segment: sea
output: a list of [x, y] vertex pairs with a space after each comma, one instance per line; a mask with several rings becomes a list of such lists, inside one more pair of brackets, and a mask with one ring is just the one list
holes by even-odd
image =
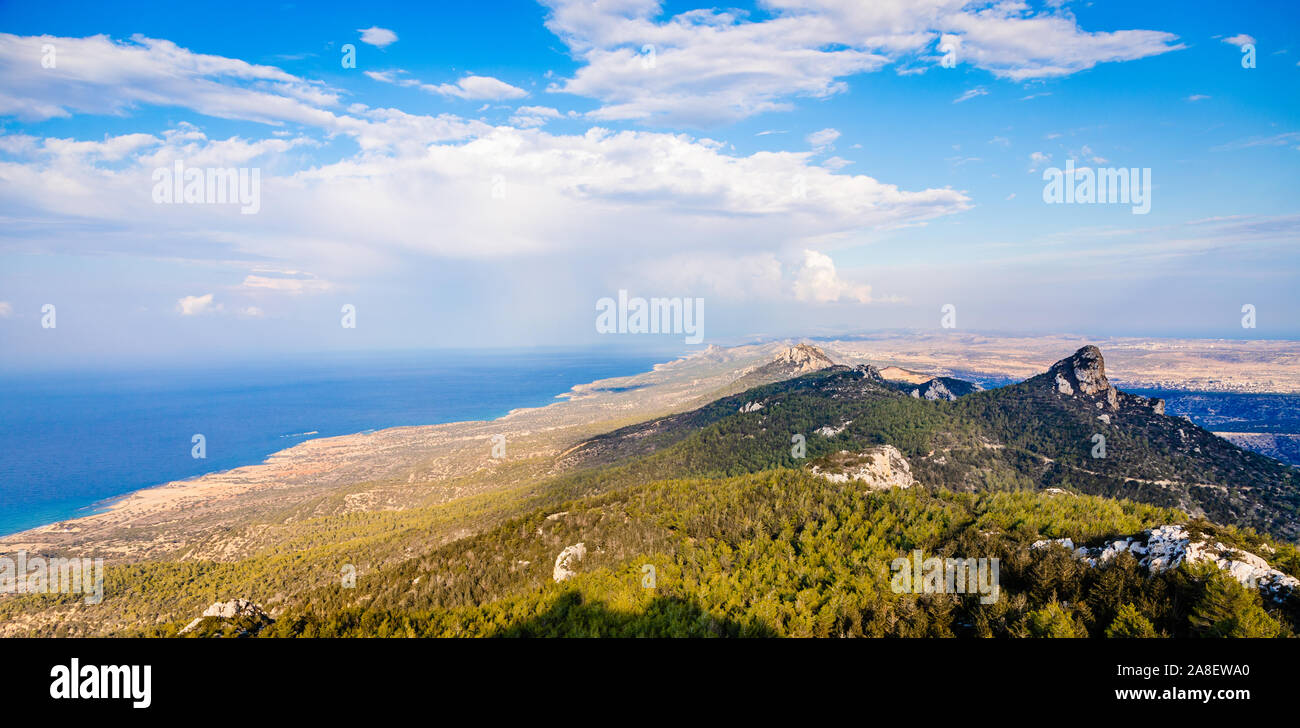
[[[674, 357], [662, 351], [556, 350], [497, 350], [315, 355], [309, 358], [191, 367], [0, 373], [0, 536], [97, 512], [137, 489], [261, 462], [269, 455], [310, 438], [336, 436], [392, 427], [498, 418], [515, 408], [545, 406], [577, 384], [643, 372]], [[195, 458], [195, 435], [203, 435], [204, 458]]]

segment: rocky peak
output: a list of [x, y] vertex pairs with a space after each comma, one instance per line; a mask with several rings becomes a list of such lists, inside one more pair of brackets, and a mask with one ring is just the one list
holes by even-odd
[[1118, 393], [1106, 378], [1104, 360], [1100, 351], [1096, 346], [1089, 345], [1079, 349], [1072, 355], [1055, 363], [1048, 371], [1048, 376], [1059, 393], [1069, 396], [1081, 396], [1096, 400], [1100, 406], [1115, 411], [1119, 410]]
[[853, 371], [857, 372], [861, 378], [881, 382], [886, 381], [877, 368], [874, 365], [867, 364], [854, 367]]
[[1098, 409], [1114, 412], [1133, 412], [1138, 411], [1159, 415], [1165, 415], [1165, 403], [1161, 399], [1144, 397], [1119, 391], [1107, 379], [1104, 360], [1100, 351], [1096, 346], [1089, 345], [1081, 348], [1069, 357], [1055, 363], [1048, 371], [1046, 376], [1055, 390], [1064, 395], [1093, 401]]
[[799, 373], [805, 373], [819, 370], [835, 365], [820, 348], [807, 344], [799, 344], [785, 350], [779, 354], [772, 363], [795, 371]]

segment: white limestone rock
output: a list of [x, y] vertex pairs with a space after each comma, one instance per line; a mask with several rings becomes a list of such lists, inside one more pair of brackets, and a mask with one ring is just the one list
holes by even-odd
[[1184, 563], [1193, 564], [1207, 562], [1226, 572], [1248, 588], [1257, 588], [1274, 599], [1279, 601], [1300, 588], [1300, 580], [1270, 567], [1267, 561], [1258, 555], [1218, 542], [1211, 543], [1207, 538], [1194, 540], [1184, 526], [1171, 524], [1144, 531], [1145, 540], [1132, 537], [1114, 541], [1097, 548], [1076, 547], [1070, 539], [1040, 540], [1031, 545], [1031, 549], [1044, 548], [1053, 544], [1059, 544], [1073, 551], [1076, 557], [1092, 566], [1108, 563], [1126, 550], [1139, 559], [1139, 564], [1156, 573], [1175, 568]]
[[821, 459], [811, 467], [811, 474], [833, 482], [861, 481], [871, 490], [911, 487], [915, 483], [909, 464], [898, 449], [890, 445], [880, 445], [854, 454], [844, 449], [837, 454]]
[[579, 542], [562, 550], [556, 559], [553, 570], [553, 580], [557, 583], [577, 575], [577, 572], [569, 567], [576, 561], [580, 561], [585, 557], [586, 551], [585, 543]]

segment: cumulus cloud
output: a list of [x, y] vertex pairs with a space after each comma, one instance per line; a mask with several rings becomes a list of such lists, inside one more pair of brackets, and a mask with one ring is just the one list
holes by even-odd
[[1228, 37], [1223, 39], [1223, 42], [1240, 47], [1247, 45], [1252, 45], [1256, 43], [1256, 40], [1250, 35], [1242, 33], [1234, 36]]
[[357, 29], [361, 34], [361, 42], [380, 48], [384, 48], [398, 40], [398, 36], [394, 31], [375, 26], [365, 29]]
[[827, 254], [805, 249], [802, 269], [798, 272], [794, 285], [795, 298], [800, 301], [822, 303], [850, 300], [865, 304], [872, 301], [871, 289], [869, 285], [855, 283], [842, 279], [838, 274], [832, 259]]
[[[0, 161], [0, 203], [36, 210], [51, 219], [73, 216], [131, 230], [132, 235], [96, 237], [97, 247], [175, 246], [169, 240], [203, 237], [205, 254], [303, 262], [322, 255], [333, 259], [414, 253], [459, 258], [482, 258], [598, 249], [615, 239], [647, 254], [672, 248], [765, 246], [774, 251], [805, 237], [913, 224], [968, 209], [969, 198], [950, 189], [905, 190], [863, 174], [840, 174], [810, 161], [811, 152], [726, 153], [717, 142], [674, 134], [596, 129], [577, 135], [548, 134], [540, 130], [484, 126], [467, 142], [425, 144], [418, 125], [412, 132], [421, 144], [396, 144], [380, 156], [364, 151], [331, 164], [273, 173], [306, 138], [211, 140], [188, 124], [165, 133], [162, 138], [111, 165], [77, 145], [31, 142], [29, 156], [19, 161]], [[190, 166], [260, 166], [262, 205], [253, 228], [234, 209], [218, 205], [156, 205], [150, 197], [152, 171], [180, 159]], [[258, 272], [245, 281], [246, 289], [319, 291], [328, 283]], [[47, 240], [52, 247], [77, 245], [73, 236]], [[336, 274], [352, 273], [342, 264]]]
[[219, 308], [219, 304], [214, 306], [214, 295], [210, 293], [200, 296], [185, 296], [177, 301], [177, 311], [183, 316], [192, 316], [197, 315], [215, 310]]
[[[0, 134], [0, 208], [24, 210], [32, 223], [32, 242], [51, 252], [76, 251], [91, 243], [100, 251], [247, 265], [241, 284], [227, 291], [233, 312], [247, 311], [248, 297], [311, 294], [335, 290], [361, 278], [401, 269], [422, 258], [473, 260], [531, 260], [568, 255], [575, 261], [598, 259], [639, 271], [687, 252], [726, 258], [749, 256], [754, 265], [732, 273], [741, 276], [769, 270], [772, 257], [837, 236], [848, 239], [862, 231], [914, 225], [970, 208], [967, 195], [947, 188], [904, 189], [868, 175], [838, 173], [847, 162], [836, 157], [817, 165], [812, 151], [733, 153], [722, 142], [680, 134], [595, 128], [579, 134], [549, 134], [531, 121], [561, 117], [551, 106], [522, 106], [512, 116], [512, 126], [496, 126], [447, 114], [432, 116], [356, 104], [297, 116], [310, 122], [296, 131], [274, 128], [267, 134], [209, 138], [200, 124], [181, 122], [163, 131], [84, 139]], [[155, 205], [151, 197], [153, 171], [181, 159], [187, 167], [259, 167], [262, 207], [256, 216], [240, 216], [236, 205]], [[184, 66], [212, 76], [214, 69], [240, 69], [269, 84], [264, 93], [291, 100], [298, 110], [312, 108], [289, 90], [305, 82], [223, 59], [200, 62], [190, 53]], [[148, 59], [149, 74], [119, 74], [123, 87], [85, 86], [120, 99], [150, 99], [160, 84]], [[351, 135], [359, 148], [323, 164], [300, 153], [337, 135]], [[116, 57], [150, 59], [161, 45], [119, 44], [105, 38], [88, 45]], [[211, 294], [181, 298], [176, 309], [186, 316], [221, 309]], [[192, 93], [168, 100], [206, 114], [216, 96]], [[239, 80], [213, 76], [211, 83], [253, 109]], [[393, 71], [371, 73], [377, 80], [407, 84], [414, 80]], [[18, 75], [42, 74], [37, 64], [27, 63]], [[290, 113], [268, 114], [269, 104], [255, 113], [288, 120]], [[818, 141], [834, 141], [835, 130], [822, 130]], [[314, 274], [292, 273], [310, 265]], [[77, 226], [55, 225], [74, 218]]]

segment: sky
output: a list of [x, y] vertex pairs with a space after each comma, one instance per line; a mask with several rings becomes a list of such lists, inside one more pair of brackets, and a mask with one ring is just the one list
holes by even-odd
[[[961, 0], [768, 0], [731, 7], [648, 0], [451, 3], [0, 3], [0, 367], [94, 366], [115, 362], [282, 356], [300, 352], [474, 347], [685, 345], [681, 331], [637, 336], [597, 331], [598, 301], [620, 296], [703, 301], [702, 344], [899, 329], [1169, 337], [1300, 338], [1300, 96], [1300, 6], [1292, 2], [965, 2]], [[1135, 170], [1150, 183], [1146, 202], [1052, 203], [1044, 200], [1050, 174], [1067, 166]], [[249, 202], [203, 202], [205, 173], [242, 169]], [[199, 172], [198, 202], [168, 199], [176, 165]], [[1242, 326], [1246, 305], [1254, 307], [1255, 327]]]

